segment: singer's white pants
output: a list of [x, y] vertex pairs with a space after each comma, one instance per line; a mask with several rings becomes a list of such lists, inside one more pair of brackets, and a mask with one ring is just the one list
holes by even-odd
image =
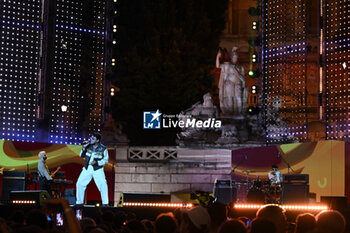
[[108, 196], [108, 191], [107, 182], [105, 176], [104, 169], [102, 168], [95, 171], [91, 165], [90, 164], [86, 170], [84, 166], [81, 172], [76, 184], [76, 204], [83, 204], [84, 200], [85, 193], [86, 187], [90, 182], [92, 178], [93, 178], [96, 185], [101, 194], [102, 204], [107, 204], [109, 203]]

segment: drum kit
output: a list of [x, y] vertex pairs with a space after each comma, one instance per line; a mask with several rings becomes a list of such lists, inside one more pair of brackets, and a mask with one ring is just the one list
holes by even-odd
[[257, 172], [250, 170], [246, 170], [242, 171], [246, 174], [246, 178], [236, 182], [237, 196], [237, 202], [257, 203], [261, 204], [272, 203], [280, 204], [281, 200], [280, 198], [282, 190], [281, 184], [273, 184], [267, 179], [260, 179], [258, 175], [257, 178], [252, 181], [249, 180], [249, 174]]

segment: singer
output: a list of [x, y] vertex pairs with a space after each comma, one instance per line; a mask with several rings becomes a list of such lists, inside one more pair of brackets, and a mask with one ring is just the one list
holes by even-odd
[[81, 151], [80, 156], [85, 159], [84, 167], [83, 167], [79, 177], [76, 184], [76, 205], [83, 205], [86, 187], [90, 182], [93, 178], [95, 183], [97, 187], [100, 192], [102, 201], [102, 206], [108, 206], [109, 201], [108, 198], [108, 189], [104, 171], [103, 166], [108, 163], [108, 152], [106, 147], [100, 143], [101, 139], [101, 135], [98, 133], [93, 133], [88, 142], [83, 142]]

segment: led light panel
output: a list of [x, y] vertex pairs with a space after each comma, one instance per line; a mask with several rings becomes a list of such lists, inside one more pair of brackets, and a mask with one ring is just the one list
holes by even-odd
[[263, 43], [262, 47], [263, 75], [263, 101], [265, 113], [266, 139], [266, 143], [276, 144], [294, 141], [307, 141], [307, 136], [306, 85], [307, 65], [306, 61], [307, 57], [306, 48], [307, 44], [306, 23], [306, 0], [275, 0], [267, 1], [263, 1], [262, 21]]
[[325, 78], [325, 108], [326, 130], [326, 138], [336, 140], [348, 140], [350, 133], [350, 90], [349, 92], [350, 84], [350, 74], [349, 70], [350, 62], [350, 16], [349, 12], [350, 0], [323, 0], [321, 2], [324, 15], [323, 21], [324, 39], [324, 54], [325, 64], [324, 68]]

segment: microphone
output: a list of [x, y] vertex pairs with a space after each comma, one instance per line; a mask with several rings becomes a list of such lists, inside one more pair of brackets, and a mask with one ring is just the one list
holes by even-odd
[[81, 145], [83, 145], [90, 144], [90, 140], [86, 140], [82, 142]]
[[246, 156], [245, 154], [244, 159], [247, 160], [247, 155]]

